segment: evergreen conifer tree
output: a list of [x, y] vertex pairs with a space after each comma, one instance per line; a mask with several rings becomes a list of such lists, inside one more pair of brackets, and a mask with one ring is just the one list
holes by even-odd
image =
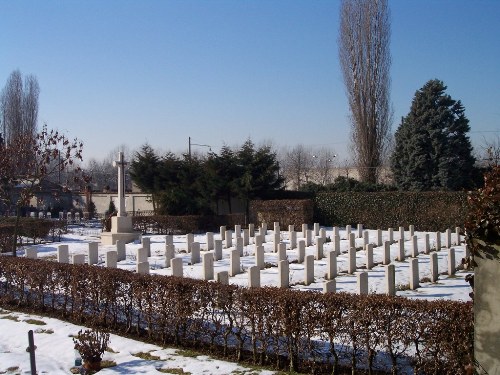
[[473, 187], [474, 168], [475, 159], [472, 155], [472, 147], [467, 133], [470, 129], [469, 122], [464, 113], [464, 108], [460, 101], [456, 101], [444, 92], [447, 88], [442, 81], [435, 79], [429, 81], [415, 94], [409, 114], [403, 118], [401, 124], [395, 134], [395, 146], [391, 159], [391, 168], [394, 176], [394, 180], [399, 189], [420, 191], [427, 190], [457, 190]]

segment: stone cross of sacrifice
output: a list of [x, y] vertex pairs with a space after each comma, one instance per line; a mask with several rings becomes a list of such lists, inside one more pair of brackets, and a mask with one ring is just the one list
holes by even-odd
[[119, 152], [118, 160], [113, 162], [113, 166], [118, 168], [118, 210], [117, 217], [127, 216], [125, 208], [125, 167], [128, 163], [124, 161], [123, 152]]

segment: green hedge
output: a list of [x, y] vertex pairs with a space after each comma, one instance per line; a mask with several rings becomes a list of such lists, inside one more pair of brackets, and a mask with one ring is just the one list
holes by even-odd
[[362, 192], [327, 192], [318, 194], [315, 199], [315, 216], [314, 220], [328, 226], [343, 226], [349, 224], [354, 225], [361, 222], [366, 228], [385, 228], [414, 225], [417, 230], [424, 231], [441, 231], [458, 226], [463, 227], [467, 214], [467, 192], [372, 192], [368, 193]]

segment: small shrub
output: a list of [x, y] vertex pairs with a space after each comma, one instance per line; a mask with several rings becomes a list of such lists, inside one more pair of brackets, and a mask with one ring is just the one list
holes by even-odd
[[74, 348], [78, 351], [85, 363], [86, 362], [98, 362], [102, 360], [102, 356], [108, 345], [110, 336], [108, 332], [96, 329], [91, 330], [80, 330], [77, 335], [73, 339], [74, 344], [75, 344]]

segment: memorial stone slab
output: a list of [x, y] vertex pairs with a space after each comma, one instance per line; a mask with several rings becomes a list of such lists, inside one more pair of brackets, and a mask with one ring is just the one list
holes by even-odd
[[[201, 262], [200, 255], [200, 243], [198, 242], [194, 242], [192, 243], [191, 244], [191, 263], [192, 265], [197, 264]], [[214, 257], [210, 254], [212, 257], [212, 258]]]
[[169, 244], [165, 245], [165, 267], [168, 268], [170, 267], [171, 263], [171, 259], [175, 258], [175, 246], [172, 244]]
[[81, 264], [85, 264], [85, 254], [73, 254], [72, 258], [72, 262], [74, 265]]
[[240, 255], [238, 250], [235, 249], [230, 251], [230, 267], [229, 276], [233, 277], [241, 272]]
[[217, 273], [216, 274], [216, 281], [222, 284], [227, 285], [229, 284], [229, 275], [228, 271], [221, 271]]
[[94, 265], [98, 263], [98, 243], [96, 242], [92, 242], [88, 243], [88, 264], [90, 265]]
[[69, 263], [69, 252], [68, 245], [58, 245], [57, 257], [57, 261], [60, 263]]
[[393, 296], [397, 295], [396, 294], [395, 275], [395, 266], [392, 264], [385, 266], [385, 279], [386, 291], [386, 295]]
[[279, 261], [278, 266], [278, 273], [279, 277], [278, 282], [278, 287], [281, 288], [289, 288], [289, 264], [287, 260], [282, 260], [284, 261]]
[[203, 254], [202, 262], [203, 264], [203, 279], [206, 280], [212, 280], [214, 277], [214, 261], [213, 254], [208, 252]]
[[360, 295], [367, 295], [369, 290], [368, 289], [368, 273], [366, 272], [360, 272], [356, 274], [357, 278], [357, 293]]
[[172, 276], [181, 277], [183, 277], [183, 262], [182, 258], [173, 258], [171, 260]]
[[334, 278], [333, 280], [329, 280], [324, 282], [323, 285], [323, 294], [330, 293], [335, 293], [336, 291], [336, 281]]
[[314, 282], [314, 256], [312, 255], [308, 255], [305, 257], [304, 264], [304, 269], [305, 273], [304, 278], [305, 285], [307, 286]]
[[299, 264], [300, 264], [304, 262], [305, 252], [305, 242], [304, 240], [300, 240], [298, 241], [297, 258]]
[[218, 240], [218, 239], [214, 241], [215, 246], [214, 253], [214, 260], [217, 261], [221, 260], [222, 258], [222, 240]]
[[410, 274], [410, 289], [413, 290], [417, 289], [419, 286], [419, 262], [418, 258], [414, 258], [410, 260], [410, 268], [409, 266]]
[[335, 250], [327, 253], [327, 279], [330, 280], [335, 279], [337, 276], [337, 255], [335, 251]]
[[105, 255], [105, 266], [108, 268], [117, 268], [117, 252], [115, 251], [107, 251]]
[[146, 275], [150, 273], [149, 262], [146, 261], [146, 262], [137, 263], [136, 267], [136, 271], [138, 274], [142, 274]]
[[252, 288], [256, 288], [260, 287], [260, 270], [258, 266], [252, 266], [248, 268], [248, 287]]
[[438, 268], [438, 257], [436, 252], [432, 252], [430, 256], [430, 261], [431, 281], [436, 283], [439, 277]]
[[261, 270], [265, 268], [264, 253], [264, 248], [261, 244], [261, 246], [256, 246], [255, 249], [255, 265]]
[[126, 260], [126, 246], [125, 241], [121, 240], [117, 240], [115, 244], [116, 245], [117, 257], [117, 261], [122, 261]]

